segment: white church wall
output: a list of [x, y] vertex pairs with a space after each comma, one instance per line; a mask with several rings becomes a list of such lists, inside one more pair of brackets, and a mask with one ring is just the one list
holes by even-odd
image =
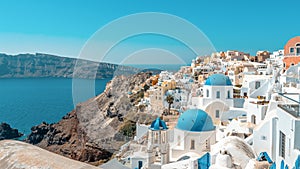
[[[216, 141], [216, 136], [215, 131], [194, 132], [185, 131], [174, 128], [174, 142], [170, 144], [170, 156], [172, 161], [176, 161], [181, 155], [189, 152], [193, 152], [199, 154], [203, 152], [206, 152], [210, 150], [210, 145], [215, 143]], [[194, 142], [194, 146], [192, 146], [192, 139]], [[178, 142], [180, 139], [180, 143]]]

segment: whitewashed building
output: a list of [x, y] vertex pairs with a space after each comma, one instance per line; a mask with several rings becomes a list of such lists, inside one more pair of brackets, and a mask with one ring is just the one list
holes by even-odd
[[228, 111], [229, 107], [233, 107], [233, 86], [230, 79], [226, 76], [223, 74], [214, 74], [210, 76], [209, 76], [207, 80], [206, 80], [202, 89], [202, 97], [198, 97], [192, 98], [192, 105], [200, 109], [202, 109], [206, 111], [211, 117], [212, 118], [214, 123], [217, 123], [222, 115], [222, 113]]
[[270, 105], [270, 110], [267, 115], [263, 122], [256, 127], [253, 132], [253, 147], [256, 153], [263, 152], [267, 152], [275, 163], [278, 169], [282, 165], [289, 168], [293, 168], [300, 154], [300, 108], [299, 103], [300, 97], [300, 93], [297, 94], [277, 94], [273, 95]]

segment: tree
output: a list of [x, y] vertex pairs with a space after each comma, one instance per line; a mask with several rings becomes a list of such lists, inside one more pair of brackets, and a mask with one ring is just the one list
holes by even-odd
[[172, 95], [168, 95], [166, 99], [166, 101], [167, 101], [169, 105], [168, 106], [168, 113], [170, 116], [170, 112], [171, 104], [173, 104], [174, 100], [174, 97]]
[[145, 84], [143, 89], [144, 89], [145, 92], [151, 87], [149, 86], [146, 84]]

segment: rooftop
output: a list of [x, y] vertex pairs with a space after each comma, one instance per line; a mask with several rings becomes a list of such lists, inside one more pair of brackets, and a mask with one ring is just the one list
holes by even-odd
[[215, 130], [215, 126], [213, 124], [211, 117], [204, 111], [200, 109], [189, 109], [182, 114], [180, 115], [176, 128], [182, 130], [194, 132], [210, 131]]
[[205, 82], [205, 85], [216, 86], [232, 86], [232, 83], [228, 76], [226, 76], [223, 74], [214, 74], [210, 76], [209, 76]]
[[150, 129], [155, 131], [156, 130], [167, 130], [168, 128], [166, 125], [165, 121], [161, 120], [159, 117], [151, 123]]

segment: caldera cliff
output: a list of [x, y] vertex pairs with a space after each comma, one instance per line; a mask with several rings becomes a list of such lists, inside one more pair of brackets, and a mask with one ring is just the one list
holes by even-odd
[[120, 146], [133, 138], [135, 129], [135, 122], [148, 123], [157, 118], [148, 113], [138, 112], [138, 108], [135, 106], [136, 102], [140, 100], [143, 95], [143, 90], [128, 97], [128, 92], [135, 88], [134, 87], [143, 83], [152, 75], [148, 72], [127, 76], [118, 76], [112, 79], [107, 85], [105, 91], [101, 94], [83, 103], [78, 104], [74, 110], [66, 115], [57, 123], [51, 124], [43, 123], [37, 126], [32, 127], [32, 131], [26, 140], [29, 143], [33, 144], [50, 151], [73, 159], [89, 163], [94, 165], [98, 165], [112, 157], [115, 151], [119, 150]]

